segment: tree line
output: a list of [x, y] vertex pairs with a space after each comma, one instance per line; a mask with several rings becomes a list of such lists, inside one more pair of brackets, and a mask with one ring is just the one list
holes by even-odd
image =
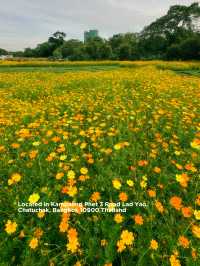
[[[114, 34], [109, 40], [99, 37], [91, 38], [84, 42], [74, 39], [66, 40], [66, 34], [63, 32], [57, 31], [45, 42], [39, 44], [34, 48], [27, 48], [23, 51], [13, 52], [11, 54], [17, 57], [30, 57], [62, 59], [74, 60], [131, 60], [150, 59], [189, 60], [193, 59], [200, 60], [200, 7], [198, 3], [194, 3], [188, 6], [182, 5], [175, 5], [170, 7], [167, 14], [158, 19], [146, 27], [139, 33]], [[0, 48], [0, 54], [8, 54], [8, 52]]]

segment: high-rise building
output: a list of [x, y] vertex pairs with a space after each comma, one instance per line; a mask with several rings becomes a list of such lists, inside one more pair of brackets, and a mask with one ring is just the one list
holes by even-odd
[[84, 42], [87, 42], [88, 40], [99, 36], [98, 34], [98, 30], [88, 30], [90, 31], [85, 31], [84, 34]]

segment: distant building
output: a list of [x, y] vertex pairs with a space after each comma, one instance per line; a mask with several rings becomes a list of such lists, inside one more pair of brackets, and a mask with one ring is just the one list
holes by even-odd
[[84, 34], [84, 42], [87, 42], [88, 40], [99, 36], [98, 31], [99, 30], [88, 30], [90, 31], [85, 31]]

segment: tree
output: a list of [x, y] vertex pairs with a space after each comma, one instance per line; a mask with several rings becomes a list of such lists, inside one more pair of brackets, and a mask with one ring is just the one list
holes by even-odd
[[107, 59], [111, 58], [112, 54], [112, 50], [109, 44], [109, 43], [105, 42], [107, 41], [99, 37], [89, 39], [86, 43], [85, 46], [86, 55], [87, 54], [89, 59], [98, 60], [103, 59]]
[[149, 26], [145, 27], [141, 34], [144, 38], [147, 38], [153, 35], [157, 35], [166, 37], [168, 33], [169, 34], [172, 34], [177, 32], [177, 30], [181, 28], [190, 31], [195, 31], [196, 29], [196, 20], [200, 15], [200, 8], [198, 3], [194, 3], [189, 6], [179, 5], [177, 5], [171, 6], [169, 10], [166, 15], [158, 19], [154, 22], [149, 25]]
[[80, 48], [84, 45], [83, 44], [81, 41], [73, 39], [70, 40], [66, 41], [65, 41], [61, 47], [61, 50], [63, 58], [68, 58], [74, 55], [76, 49]]
[[170, 46], [167, 50], [166, 57], [171, 60], [176, 59], [188, 60], [192, 60], [194, 59], [199, 60], [200, 58], [200, 36], [197, 35], [196, 37], [189, 38], [185, 40], [178, 44], [174, 44]]
[[50, 37], [49, 36], [48, 42], [53, 45], [55, 49], [62, 45], [64, 42], [64, 38], [65, 40], [66, 34], [63, 32], [58, 31], [56, 32]]
[[0, 48], [0, 56], [3, 55], [7, 55], [9, 53], [4, 49]]
[[128, 60], [136, 59], [139, 57], [138, 52], [138, 39], [136, 34], [132, 33], [126, 33], [124, 34], [119, 34], [115, 35], [109, 39], [109, 42], [112, 48], [113, 54], [113, 59]]
[[48, 57], [52, 56], [54, 51], [56, 48], [52, 43], [48, 42], [43, 42], [45, 43], [42, 43], [38, 45], [37, 46], [35, 50], [36, 57]]
[[25, 48], [24, 53], [24, 57], [37, 57], [35, 49], [27, 48]]
[[167, 51], [168, 55], [178, 47], [174, 44], [179, 44], [185, 39], [194, 37], [198, 30], [197, 27], [197, 19], [200, 18], [200, 8], [198, 3], [194, 3], [189, 6], [177, 5], [171, 6], [169, 10], [166, 15], [158, 19], [145, 28], [140, 34], [140, 51], [144, 57], [149, 57], [153, 58], [154, 57], [158, 58], [160, 57], [164, 57]]

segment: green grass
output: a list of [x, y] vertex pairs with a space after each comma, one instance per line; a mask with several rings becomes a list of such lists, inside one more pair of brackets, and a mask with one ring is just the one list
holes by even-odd
[[200, 77], [200, 70], [197, 70], [189, 69], [187, 70], [175, 70], [174, 69], [175, 73], [182, 75], [195, 76]]
[[120, 68], [120, 66], [115, 65], [107, 66], [109, 65], [94, 66], [90, 65], [92, 66], [72, 66], [68, 67], [60, 66], [49, 66], [51, 67], [45, 66], [22, 66], [0, 66], [0, 73], [11, 72], [52, 72], [59, 73], [75, 71], [75, 72], [84, 71], [101, 71], [114, 70]]

